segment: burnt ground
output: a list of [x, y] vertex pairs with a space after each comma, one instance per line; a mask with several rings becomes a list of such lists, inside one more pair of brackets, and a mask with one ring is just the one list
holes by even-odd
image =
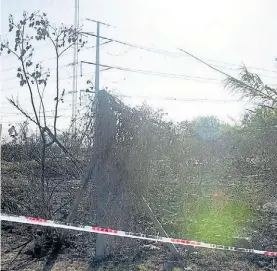
[[[152, 242], [138, 241], [130, 247], [123, 247], [115, 253], [100, 263], [93, 262], [95, 239], [95, 234], [71, 232], [68, 239], [68, 243], [62, 246], [58, 253], [49, 248], [54, 245], [49, 243], [49, 247], [35, 247], [34, 243], [38, 237], [42, 227], [36, 226], [21, 225], [8, 222], [2, 222], [1, 241], [1, 270], [57, 270], [87, 270], [90, 262], [93, 267], [91, 270], [150, 270], [171, 270], [175, 271], [184, 270], [200, 270], [215, 271], [220, 270], [224, 271], [255, 270], [275, 270], [273, 258], [264, 257], [240, 253], [234, 253], [226, 251], [217, 251], [202, 249], [191, 249], [187, 250], [183, 247], [178, 247], [181, 255], [179, 259], [174, 259], [170, 254], [164, 244], [156, 243]], [[37, 232], [37, 236], [30, 238], [30, 232], [34, 233], [34, 227]]]
[[[181, 256], [177, 259], [172, 257], [167, 248], [164, 244], [137, 240], [130, 245], [120, 246], [120, 249], [115, 249], [111, 255], [102, 262], [94, 262], [93, 258], [95, 245], [95, 234], [72, 232], [66, 232], [65, 242], [60, 243], [59, 238], [55, 239], [47, 239], [47, 228], [30, 225], [21, 225], [14, 223], [3, 221], [1, 225], [1, 270], [52, 270], [56, 271], [61, 270], [88, 270], [89, 262], [92, 270], [132, 270], [143, 271], [166, 270], [179, 271], [183, 270], [192, 271], [206, 270], [205, 271], [227, 271], [254, 270], [252, 271], [265, 270], [272, 271], [277, 270], [277, 261], [272, 258], [241, 253], [233, 253], [228, 251], [224, 251], [178, 247]], [[35, 215], [36, 210], [28, 209], [29, 200], [23, 192], [28, 185], [23, 177], [17, 173], [14, 175], [9, 172], [2, 171], [2, 201], [1, 208], [3, 212], [18, 215]], [[264, 222], [264, 227], [256, 236], [252, 244], [247, 245], [259, 249], [277, 249], [276, 227], [277, 215], [272, 213], [268, 216], [268, 220]], [[70, 204], [69, 195], [79, 186], [75, 183], [69, 186], [74, 190], [68, 190], [68, 183], [61, 187], [54, 196], [54, 201], [58, 207], [63, 202], [68, 202], [69, 206], [64, 205], [57, 215], [57, 220], [63, 221], [64, 212], [69, 208]], [[149, 229], [151, 230], [151, 223], [147, 217], [143, 217], [141, 223], [150, 225]], [[61, 232], [56, 232], [54, 236], [60, 236]], [[143, 231], [152, 234], [147, 229]], [[82, 221], [86, 225], [89, 223]]]

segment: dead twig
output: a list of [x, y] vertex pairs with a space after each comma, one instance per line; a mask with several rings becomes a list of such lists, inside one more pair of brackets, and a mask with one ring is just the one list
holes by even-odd
[[11, 248], [4, 251], [4, 253], [8, 253], [19, 248], [23, 246], [27, 243], [27, 245], [30, 240], [29, 238], [27, 241], [22, 244], [18, 245], [14, 247], [11, 247]]
[[29, 239], [29, 240], [25, 242], [25, 243], [21, 245], [21, 247], [12, 260], [11, 260], [9, 269], [7, 270], [10, 270], [11, 266], [21, 253], [22, 251], [33, 239]]

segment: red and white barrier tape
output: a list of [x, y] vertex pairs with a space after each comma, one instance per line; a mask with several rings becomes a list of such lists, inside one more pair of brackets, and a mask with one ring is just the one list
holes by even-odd
[[3, 214], [1, 214], [1, 220], [22, 223], [53, 227], [56, 228], [61, 228], [71, 230], [90, 232], [103, 234], [117, 236], [132, 238], [137, 239], [153, 241], [167, 243], [178, 244], [187, 246], [200, 247], [214, 249], [233, 251], [240, 252], [259, 254], [261, 255], [277, 257], [277, 252], [262, 251], [260, 250], [242, 248], [230, 247], [226, 246], [207, 243], [195, 241], [186, 240], [169, 238], [170, 237], [153, 236], [139, 233], [135, 233], [122, 231], [106, 228], [86, 226], [78, 225], [80, 226], [74, 226], [70, 224], [64, 224], [57, 222], [40, 218], [29, 217], [21, 216], [14, 216]]

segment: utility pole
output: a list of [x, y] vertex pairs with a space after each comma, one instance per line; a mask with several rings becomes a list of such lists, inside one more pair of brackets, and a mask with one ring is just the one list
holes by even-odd
[[[102, 142], [101, 138], [99, 138], [99, 128], [101, 124], [99, 124], [99, 102], [100, 80], [100, 25], [111, 26], [104, 23], [95, 20], [87, 19], [88, 20], [97, 23], [96, 49], [96, 56], [95, 63], [86, 62], [85, 60], [80, 63], [91, 64], [95, 65], [95, 87], [94, 85], [95, 93], [95, 116], [94, 120], [95, 134], [94, 142], [95, 150], [95, 157], [102, 151], [100, 142]], [[95, 175], [99, 168], [102, 169], [103, 165], [99, 163], [95, 161], [89, 165], [85, 175], [83, 177], [80, 184], [80, 187], [77, 193], [73, 204], [67, 219], [67, 222], [70, 223], [73, 221], [76, 216], [77, 210], [83, 194], [88, 184], [92, 177], [96, 178], [96, 182], [101, 180], [97, 180], [97, 174]], [[105, 235], [97, 234], [96, 247], [96, 251], [95, 255], [96, 259], [100, 260], [104, 258], [106, 253], [106, 241]], [[87, 32], [82, 33], [89, 36], [95, 36], [95, 34]], [[111, 42], [111, 41], [103, 43], [105, 44]], [[88, 270], [92, 270], [90, 266]]]
[[[0, 122], [0, 161], [1, 159], [1, 153], [2, 153], [1, 149], [2, 145], [1, 146], [2, 142], [2, 125]], [[1, 164], [0, 166], [0, 175], [1, 173]]]
[[96, 45], [96, 58], [95, 75], [95, 91], [96, 105], [97, 103], [98, 96], [99, 90], [99, 85], [100, 69], [100, 65], [99, 67], [100, 61], [100, 22], [97, 21], [97, 28]]
[[[72, 126], [73, 134], [77, 133], [76, 132], [76, 126], [77, 106], [77, 97], [78, 79], [78, 38], [74, 44], [73, 63], [73, 73], [72, 92]], [[75, 6], [74, 23], [74, 27], [77, 32], [79, 28], [79, 0], [75, 0]]]
[[[102, 155], [104, 145], [103, 144], [103, 139], [101, 133], [101, 129], [103, 129], [100, 113], [101, 109], [99, 107], [99, 103], [100, 81], [100, 24], [110, 26], [101, 22], [87, 19], [96, 23], [96, 44], [95, 67], [95, 83], [94, 87], [95, 91], [95, 112], [94, 117], [95, 115], [94, 122], [95, 136], [94, 141], [95, 151], [99, 161], [102, 161]], [[107, 253], [106, 248], [107, 250], [107, 237], [102, 234], [97, 234], [96, 239], [96, 243], [95, 256], [96, 260], [103, 260]], [[99, 220], [99, 215], [102, 210], [102, 201], [100, 198], [97, 202], [96, 212], [98, 217], [97, 218], [97, 222], [100, 227], [104, 227], [104, 222]], [[102, 177], [104, 169], [102, 162], [98, 166], [96, 177], [96, 182], [101, 182], [103, 177]], [[86, 34], [90, 35], [89, 33]]]
[[[94, 172], [95, 164], [93, 163], [89, 165], [86, 173], [83, 177], [80, 184], [80, 187], [77, 193], [73, 204], [69, 214], [67, 220], [68, 223], [72, 223], [72, 222], [76, 216], [77, 210], [83, 194], [87, 185], [90, 180]], [[97, 58], [96, 63], [98, 60], [98, 65], [95, 65], [95, 63], [83, 61], [81, 61], [81, 63], [88, 64], [92, 64], [96, 66], [96, 73], [98, 74], [95, 78], [95, 98], [96, 96], [95, 104], [98, 105], [98, 101], [99, 87], [99, 81], [100, 67], [99, 63], [100, 59], [100, 40], [99, 42], [100, 37], [98, 35], [98, 40], [96, 40], [96, 45], [98, 44], [97, 48], [96, 57]], [[98, 29], [100, 34], [100, 24], [103, 24], [109, 26], [109, 25], [96, 21], [88, 19], [89, 20], [94, 22], [99, 23]], [[97, 116], [96, 118], [98, 107], [97, 105], [95, 112], [95, 123], [97, 120]], [[96, 35], [89, 33], [85, 32], [84, 34], [94, 36]], [[97, 135], [94, 137], [97, 138]], [[109, 42], [105, 42], [105, 44], [107, 43]], [[95, 127], [97, 126], [99, 125], [95, 125]]]
[[[99, 92], [100, 70], [100, 65], [99, 67], [100, 61], [100, 22], [97, 21], [96, 24], [97, 24], [96, 45], [96, 55], [95, 59], [96, 63], [95, 68], [95, 121], [94, 125], [95, 133], [95, 138], [94, 140], [95, 150], [98, 155], [100, 152], [100, 147], [101, 149], [100, 143], [101, 139], [99, 139], [99, 135], [98, 130], [101, 129], [99, 123], [100, 125], [99, 116]], [[106, 236], [102, 234], [97, 234], [96, 239], [95, 259], [99, 260], [103, 259], [106, 255]], [[98, 213], [97, 211], [97, 215], [99, 215]], [[99, 166], [102, 167], [102, 165]], [[97, 205], [98, 206], [99, 202]]]

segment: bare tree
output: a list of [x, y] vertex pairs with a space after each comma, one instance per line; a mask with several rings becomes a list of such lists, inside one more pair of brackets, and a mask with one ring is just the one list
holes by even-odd
[[[57, 125], [59, 104], [63, 101], [65, 90], [61, 90], [60, 83], [60, 59], [65, 52], [77, 42], [82, 46], [85, 44], [81, 37], [79, 29], [76, 29], [72, 26], [68, 27], [64, 25], [57, 27], [52, 25], [49, 21], [45, 13], [35, 12], [30, 14], [24, 12], [21, 20], [15, 21], [12, 15], [9, 16], [9, 30], [14, 36], [14, 40], [1, 41], [1, 52], [4, 51], [8, 54], [14, 55], [19, 62], [19, 66], [17, 70], [17, 76], [20, 86], [27, 86], [27, 90], [29, 95], [29, 101], [33, 112], [33, 116], [25, 109], [21, 106], [19, 102], [12, 97], [8, 99], [10, 103], [20, 111], [24, 116], [38, 127], [41, 142], [40, 163], [41, 170], [40, 183], [41, 195], [40, 202], [42, 215], [49, 217], [50, 215], [47, 204], [50, 195], [49, 184], [45, 177], [45, 172], [46, 156], [47, 150], [52, 144], [56, 143], [64, 152], [69, 153], [58, 140], [57, 135]], [[34, 43], [38, 43], [49, 40], [52, 45], [55, 53], [55, 88], [54, 107], [54, 116], [52, 126], [46, 116], [45, 103], [44, 95], [47, 88], [48, 79], [51, 75], [49, 70], [45, 71], [41, 63], [34, 63], [33, 57], [35, 50]], [[39, 98], [37, 103], [35, 99], [36, 94]], [[70, 155], [73, 160], [75, 160], [72, 155]]]

